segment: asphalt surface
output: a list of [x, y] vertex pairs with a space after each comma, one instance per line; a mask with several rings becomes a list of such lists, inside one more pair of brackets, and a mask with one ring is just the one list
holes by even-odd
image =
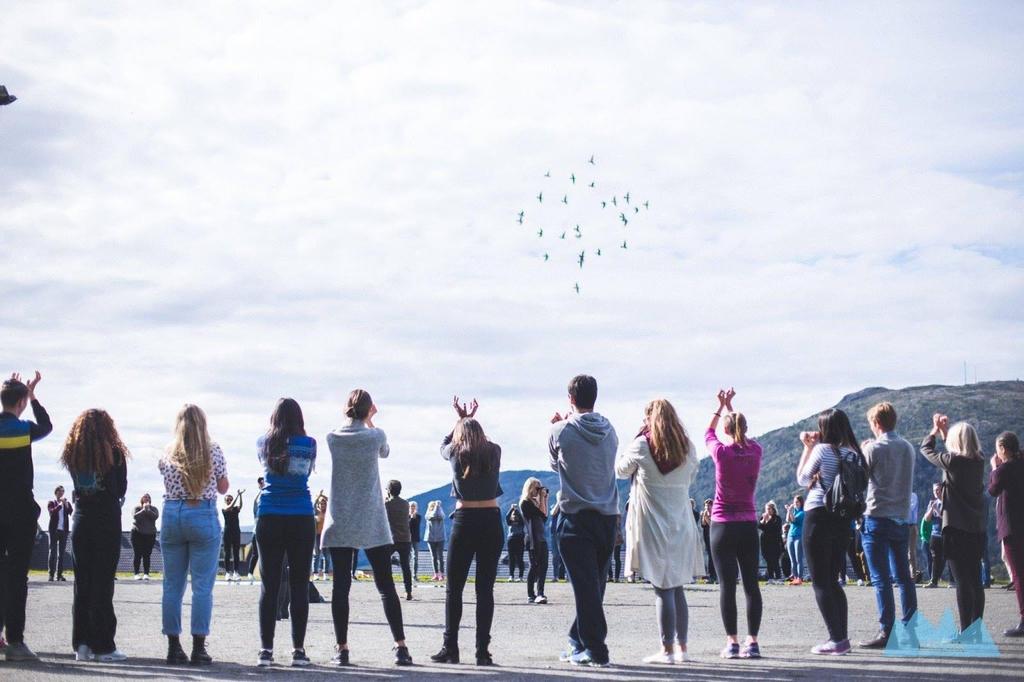
[[[290, 669], [290, 624], [285, 620], [278, 624], [275, 668], [257, 669], [254, 664], [258, 647], [258, 585], [217, 583], [213, 629], [208, 645], [216, 664], [206, 668], [174, 667], [164, 664], [165, 640], [161, 635], [160, 580], [147, 583], [119, 580], [114, 603], [119, 621], [117, 644], [131, 658], [121, 664], [75, 663], [70, 644], [72, 583], [47, 583], [34, 575], [30, 585], [26, 641], [43, 659], [36, 663], [8, 663], [0, 660], [0, 679], [23, 680], [183, 679], [294, 679], [310, 681], [336, 676], [383, 679], [448, 679], [454, 676], [492, 680], [565, 678], [655, 680], [679, 677], [713, 680], [877, 680], [1021, 679], [1024, 668], [1024, 641], [1003, 639], [1001, 630], [1017, 623], [1014, 594], [999, 589], [987, 590], [986, 620], [1000, 654], [995, 658], [932, 657], [908, 659], [858, 651], [848, 656], [822, 659], [808, 654], [809, 647], [826, 637], [810, 587], [762, 586], [765, 603], [760, 640], [764, 659], [723, 661], [717, 657], [724, 641], [716, 586], [695, 585], [687, 591], [690, 608], [690, 651], [696, 661], [674, 666], [643, 665], [640, 659], [659, 648], [652, 592], [646, 585], [610, 584], [605, 599], [612, 667], [604, 670], [574, 668], [557, 660], [573, 612], [571, 588], [564, 583], [547, 586], [548, 605], [527, 605], [524, 584], [498, 583], [491, 652], [498, 667], [483, 670], [473, 665], [473, 585], [467, 586], [462, 638], [463, 664], [455, 665], [431, 664], [428, 657], [440, 647], [444, 618], [444, 589], [426, 583], [416, 587], [414, 602], [402, 602], [408, 645], [417, 665], [399, 669], [392, 665], [390, 636], [372, 580], [353, 585], [350, 633], [352, 668], [329, 667], [334, 641], [329, 603], [311, 605], [306, 650], [315, 665], [305, 669]], [[848, 586], [851, 639], [867, 639], [877, 631], [873, 588]], [[937, 622], [945, 610], [954, 608], [954, 590], [944, 588], [918, 591], [922, 615]], [[330, 598], [330, 583], [317, 583], [325, 597]], [[741, 633], [744, 625], [742, 590], [739, 597]], [[185, 623], [190, 595], [186, 592]]]

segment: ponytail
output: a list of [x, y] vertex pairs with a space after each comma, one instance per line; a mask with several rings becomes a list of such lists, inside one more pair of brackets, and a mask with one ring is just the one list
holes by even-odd
[[740, 448], [745, 448], [749, 442], [746, 437], [747, 427], [747, 422], [745, 417], [742, 413], [736, 412], [730, 412], [725, 416], [724, 425], [724, 430]]

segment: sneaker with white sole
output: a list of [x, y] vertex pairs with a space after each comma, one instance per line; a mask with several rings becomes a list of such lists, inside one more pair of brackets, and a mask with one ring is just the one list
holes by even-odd
[[143, 581], [150, 581], [150, 575], [147, 573], [143, 575]]
[[23, 642], [14, 643], [9, 642], [5, 652], [5, 659], [9, 662], [34, 661], [39, 660], [37, 655]]
[[83, 644], [78, 646], [75, 656], [75, 660], [79, 662], [94, 660], [94, 655], [88, 645]]
[[546, 596], [542, 595], [537, 595], [533, 601], [533, 603], [538, 604], [547, 604], [548, 602]]
[[642, 662], [646, 664], [664, 664], [669, 665], [674, 664], [675, 661], [674, 654], [663, 651], [660, 651], [643, 658]]
[[594, 659], [588, 651], [584, 650], [575, 654], [569, 659], [569, 663], [574, 666], [585, 667], [606, 668], [610, 667], [610, 661], [599, 661]]
[[291, 665], [294, 667], [305, 667], [311, 665], [311, 661], [308, 657], [303, 649], [295, 649], [293, 652]]
[[690, 655], [688, 651], [682, 651], [677, 647], [673, 654], [674, 663], [678, 664], [686, 662], [691, 662], [694, 660]]
[[134, 581], [139, 581], [143, 580], [142, 574], [138, 573], [136, 573], [133, 578]]
[[848, 639], [840, 642], [827, 641], [812, 648], [811, 653], [815, 655], [843, 655], [848, 654], [851, 650], [851, 646]]
[[128, 656], [116, 649], [114, 651], [104, 654], [94, 654], [96, 661], [106, 663], [121, 662], [127, 660]]
[[720, 657], [724, 659], [738, 659], [740, 656], [740, 648], [738, 643], [729, 643], [720, 653]]
[[261, 649], [258, 653], [256, 665], [259, 667], [270, 667], [273, 663], [273, 654], [271, 650]]

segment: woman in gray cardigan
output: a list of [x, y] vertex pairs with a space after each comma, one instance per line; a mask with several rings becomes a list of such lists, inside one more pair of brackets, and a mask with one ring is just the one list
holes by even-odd
[[428, 522], [427, 533], [427, 541], [433, 564], [433, 581], [444, 581], [445, 568], [444, 549], [446, 536], [444, 511], [440, 500], [434, 500], [429, 503], [426, 517]]
[[[328, 434], [326, 439], [332, 458], [331, 494], [321, 544], [330, 551], [334, 565], [344, 567], [351, 566], [354, 551], [363, 549], [371, 565], [375, 584], [382, 598], [386, 617], [394, 639], [395, 665], [409, 665], [413, 662], [405, 643], [401, 606], [392, 576], [390, 559], [393, 541], [384, 503], [377, 459], [388, 457], [389, 449], [384, 431], [374, 427], [372, 419], [377, 411], [370, 394], [358, 388], [350, 393], [346, 410], [347, 424]], [[337, 644], [337, 653], [332, 662], [342, 667], [349, 664], [348, 630], [351, 575], [347, 570], [336, 571], [332, 599], [332, 614]]]

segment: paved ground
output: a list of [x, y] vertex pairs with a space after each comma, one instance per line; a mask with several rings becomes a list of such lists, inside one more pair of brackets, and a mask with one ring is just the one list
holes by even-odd
[[[606, 598], [613, 667], [605, 671], [573, 669], [556, 661], [571, 614], [571, 590], [567, 584], [548, 585], [549, 606], [527, 605], [523, 584], [499, 584], [492, 651], [499, 668], [478, 669], [473, 665], [450, 666], [430, 664], [427, 657], [439, 648], [443, 624], [444, 589], [424, 584], [415, 591], [416, 600], [402, 603], [409, 645], [417, 666], [398, 670], [391, 665], [389, 635], [372, 581], [354, 584], [350, 641], [355, 667], [341, 670], [325, 666], [332, 654], [333, 638], [329, 604], [312, 605], [306, 649], [316, 666], [301, 671], [288, 668], [257, 669], [252, 665], [258, 646], [256, 614], [258, 586], [218, 584], [215, 594], [214, 633], [208, 645], [217, 664], [205, 669], [171, 667], [164, 665], [165, 641], [160, 634], [160, 583], [119, 582], [116, 594], [119, 648], [132, 657], [123, 664], [74, 663], [70, 648], [71, 583], [51, 584], [34, 577], [30, 587], [27, 641], [44, 659], [37, 664], [0, 663], [0, 678], [13, 680], [190, 679], [296, 679], [311, 682], [332, 675], [384, 679], [447, 679], [455, 675], [475, 679], [577, 678], [651, 681], [676, 677], [712, 680], [753, 679], [772, 680], [886, 680], [903, 678], [934, 681], [965, 677], [980, 679], [1020, 679], [1024, 664], [1024, 643], [994, 636], [1002, 656], [992, 659], [934, 658], [906, 660], [859, 652], [846, 657], [822, 660], [807, 654], [808, 647], [825, 637], [810, 587], [766, 586], [761, 642], [765, 658], [759, 661], [722, 661], [716, 657], [723, 641], [715, 586], [695, 586], [687, 592], [691, 607], [690, 646], [697, 662], [671, 667], [644, 666], [638, 661], [656, 648], [657, 636], [652, 593], [645, 585], [610, 584]], [[874, 597], [871, 588], [850, 587], [851, 636], [862, 639], [874, 633]], [[998, 631], [1016, 622], [1014, 595], [995, 588], [987, 592], [987, 621]], [[955, 602], [952, 589], [920, 590], [922, 613], [935, 622]], [[290, 656], [289, 625], [282, 621], [277, 638], [277, 656], [284, 661]], [[472, 655], [472, 604], [468, 598], [463, 636], [464, 657]], [[330, 584], [318, 583], [329, 599]]]

